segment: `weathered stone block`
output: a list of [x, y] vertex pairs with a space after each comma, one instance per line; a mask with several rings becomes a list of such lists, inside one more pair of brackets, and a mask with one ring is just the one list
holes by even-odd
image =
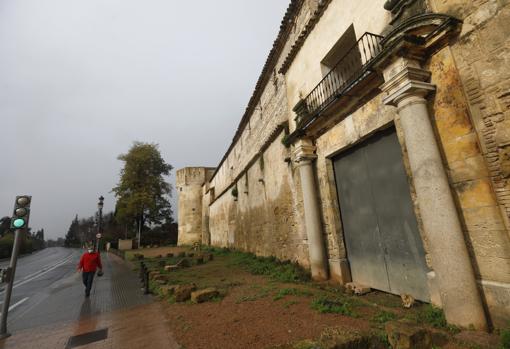
[[207, 288], [205, 289], [196, 291], [191, 293], [191, 301], [195, 303], [200, 303], [208, 301], [218, 296], [219, 292], [214, 288]]
[[191, 293], [196, 290], [196, 285], [192, 284], [188, 284], [190, 285], [178, 285], [174, 290], [175, 300], [178, 302], [183, 302], [189, 300], [191, 297]]
[[430, 333], [424, 328], [402, 321], [393, 321], [386, 323], [385, 328], [390, 344], [393, 349], [432, 349], [432, 343]]
[[328, 349], [350, 349], [354, 348], [375, 349], [382, 349], [386, 347], [379, 338], [371, 334], [353, 330], [352, 329], [334, 328], [327, 328], [322, 331], [317, 347]]
[[359, 295], [363, 295], [368, 293], [371, 292], [371, 288], [367, 286], [354, 282], [350, 282], [345, 285], [346, 287], [346, 291], [349, 293]]
[[171, 271], [179, 269], [179, 266], [175, 265], [166, 265], [164, 268], [165, 271]]
[[160, 287], [160, 291], [163, 296], [166, 296], [174, 294], [175, 290], [178, 286], [179, 285], [164, 285]]
[[191, 261], [189, 259], [185, 258], [181, 259], [176, 265], [179, 267], [190, 267], [191, 265]]

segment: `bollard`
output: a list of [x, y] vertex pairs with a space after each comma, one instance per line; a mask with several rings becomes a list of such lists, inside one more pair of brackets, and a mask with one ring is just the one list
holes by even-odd
[[145, 277], [144, 294], [148, 294], [150, 293], [149, 290], [149, 272], [147, 271], [146, 270]]

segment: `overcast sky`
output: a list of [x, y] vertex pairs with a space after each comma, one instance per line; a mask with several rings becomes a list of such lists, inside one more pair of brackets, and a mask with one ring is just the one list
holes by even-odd
[[[105, 196], [105, 211], [114, 210], [114, 197], [110, 192], [118, 180], [121, 163], [116, 156], [126, 152], [134, 140], [159, 143], [162, 156], [177, 169], [186, 166], [216, 166], [231, 141], [279, 28], [288, 0], [203, 0], [191, 1], [157, 0], [5, 0], [0, 2], [0, 117], [1, 123], [0, 152], [0, 216], [11, 216], [15, 194], [31, 194], [33, 198], [30, 221], [32, 229], [44, 228], [47, 238], [63, 237], [75, 214], [84, 217], [94, 214], [99, 194]], [[173, 174], [168, 181], [175, 185]], [[172, 201], [176, 207], [176, 192]]]

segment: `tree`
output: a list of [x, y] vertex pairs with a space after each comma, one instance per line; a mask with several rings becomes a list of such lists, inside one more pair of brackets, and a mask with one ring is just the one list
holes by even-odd
[[120, 173], [120, 180], [116, 187], [112, 189], [117, 199], [116, 208], [116, 217], [120, 224], [124, 223], [133, 226], [137, 226], [139, 233], [146, 224], [151, 225], [159, 225], [172, 222], [172, 212], [169, 200], [171, 193], [171, 188], [170, 184], [166, 182], [164, 176], [168, 176], [173, 167], [165, 162], [160, 153], [157, 144], [149, 143], [135, 142], [126, 154], [122, 154], [117, 158], [124, 162], [124, 166]]
[[4, 237], [3, 236], [10, 231], [11, 218], [6, 216], [0, 219], [0, 236]]
[[78, 215], [76, 215], [74, 220], [72, 222], [65, 237], [65, 240], [64, 245], [67, 247], [80, 247], [81, 243], [79, 236], [79, 224]]

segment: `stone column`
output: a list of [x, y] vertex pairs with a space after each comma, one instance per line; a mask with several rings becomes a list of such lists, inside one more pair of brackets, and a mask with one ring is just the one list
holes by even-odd
[[470, 259], [453, 197], [429, 116], [426, 97], [428, 93], [435, 90], [435, 86], [427, 82], [431, 74], [421, 69], [420, 64], [416, 61], [400, 58], [384, 70], [385, 83], [382, 90], [386, 93], [384, 103], [397, 106], [405, 142], [419, 209], [433, 269], [435, 273], [442, 307], [449, 323], [465, 327], [472, 325], [478, 329], [487, 329], [487, 324], [479, 292], [475, 280], [473, 267]]
[[295, 146], [294, 156], [300, 173], [305, 219], [305, 227], [307, 235], [312, 278], [315, 280], [327, 280], [328, 276], [328, 271], [326, 261], [326, 256], [322, 232], [322, 227], [319, 203], [318, 200], [318, 191], [314, 176], [312, 162], [316, 157], [314, 153], [316, 147], [308, 140], [299, 140]]

